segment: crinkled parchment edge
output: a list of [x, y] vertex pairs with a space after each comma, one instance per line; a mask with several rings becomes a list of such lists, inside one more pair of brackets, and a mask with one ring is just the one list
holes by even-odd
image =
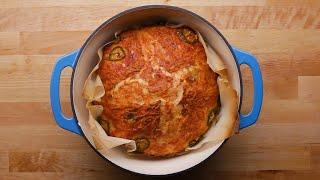
[[[217, 117], [217, 120], [207, 132], [202, 140], [196, 145], [192, 147], [188, 147], [186, 151], [198, 149], [202, 147], [206, 143], [218, 143], [233, 135], [238, 129], [238, 96], [236, 90], [233, 89], [228, 79], [227, 71], [220, 56], [209, 46], [207, 45], [199, 32], [197, 32], [200, 41], [205, 49], [207, 57], [207, 62], [211, 69], [219, 75], [217, 81], [220, 93], [221, 109]], [[103, 52], [103, 48], [114, 41], [110, 41], [98, 49], [99, 62], [97, 64], [89, 75], [84, 86], [83, 97], [87, 100], [86, 107], [89, 112], [89, 117], [88, 122], [92, 136], [95, 148], [102, 154], [105, 155], [111, 149], [123, 145], [125, 146], [128, 152], [132, 152], [136, 150], [136, 146], [133, 140], [109, 136], [106, 133], [96, 119], [103, 113], [103, 107], [100, 105], [95, 105], [91, 102], [96, 101], [100, 102], [105, 93], [103, 84], [97, 72], [100, 63], [102, 59]], [[175, 28], [183, 26], [184, 25], [166, 25], [170, 27]], [[116, 38], [119, 33], [115, 33], [115, 40]]]

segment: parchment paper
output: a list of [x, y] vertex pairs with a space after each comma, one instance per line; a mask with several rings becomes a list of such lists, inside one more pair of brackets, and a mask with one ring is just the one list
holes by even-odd
[[[204, 41], [200, 33], [197, 32], [200, 41], [205, 49], [207, 57], [207, 62], [211, 69], [219, 75], [217, 81], [220, 93], [221, 109], [216, 121], [204, 136], [204, 138], [196, 145], [192, 147], [189, 147], [185, 150], [188, 151], [201, 148], [205, 143], [218, 143], [231, 136], [238, 130], [238, 96], [236, 91], [232, 87], [228, 79], [227, 71], [220, 56], [209, 46]], [[114, 41], [110, 41], [98, 50], [99, 60], [98, 64], [97, 64], [89, 75], [84, 87], [83, 96], [87, 101], [86, 106], [89, 112], [88, 122], [95, 147], [100, 153], [105, 154], [112, 148], [125, 145], [127, 152], [132, 152], [136, 150], [135, 142], [132, 140], [108, 136], [96, 119], [103, 113], [103, 107], [100, 105], [95, 105], [91, 102], [96, 101], [100, 102], [105, 93], [103, 84], [97, 72], [100, 63], [102, 59], [103, 52], [103, 48]], [[172, 28], [176, 28], [183, 25], [167, 25]], [[115, 33], [115, 38], [117, 38], [117, 33]]]

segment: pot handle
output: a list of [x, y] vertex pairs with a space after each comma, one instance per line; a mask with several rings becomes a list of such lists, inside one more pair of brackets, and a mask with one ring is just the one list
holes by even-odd
[[74, 117], [68, 118], [64, 116], [61, 110], [60, 97], [59, 86], [60, 88], [60, 78], [62, 70], [68, 66], [74, 69], [74, 64], [78, 54], [79, 50], [76, 50], [59, 58], [58, 59], [53, 69], [50, 86], [50, 98], [52, 111], [57, 124], [62, 128], [77, 134], [81, 135], [82, 133], [81, 129], [80, 128], [77, 123], [77, 121]]
[[252, 55], [248, 53], [233, 47], [233, 51], [235, 55], [237, 60], [240, 65], [245, 64], [249, 66], [252, 72], [253, 79], [254, 91], [253, 103], [251, 111], [247, 114], [243, 115], [244, 114], [240, 114], [240, 129], [245, 128], [253, 124], [257, 121], [262, 106], [263, 96], [263, 81], [261, 72], [257, 59]]

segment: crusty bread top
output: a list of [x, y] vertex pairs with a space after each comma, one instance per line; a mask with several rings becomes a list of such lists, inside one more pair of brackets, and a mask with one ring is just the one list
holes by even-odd
[[105, 94], [102, 99], [103, 113], [100, 119], [100, 123], [108, 135], [128, 139], [136, 140], [137, 150], [145, 154], [155, 156], [171, 156], [183, 152], [187, 147], [195, 145], [206, 132], [214, 120], [212, 114], [219, 111], [219, 92], [217, 84], [217, 74], [211, 70], [206, 61], [206, 54], [202, 45], [197, 39], [195, 32], [188, 28], [182, 27], [177, 29], [159, 25], [130, 30], [121, 33], [119, 39], [104, 48], [103, 55], [98, 71], [105, 89]]

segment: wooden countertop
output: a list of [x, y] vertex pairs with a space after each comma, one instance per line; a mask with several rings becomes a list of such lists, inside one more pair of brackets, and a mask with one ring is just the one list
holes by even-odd
[[[211, 158], [201, 165], [182, 175], [186, 177], [231, 179], [316, 179], [320, 177], [320, 32], [320, 0], [285, 0], [280, 2], [276, 0], [250, 0], [180, 1], [176, 0], [168, 1], [156, 0], [156, 4], [178, 5], [197, 13], [219, 28], [231, 44], [254, 54], [258, 59], [263, 73], [265, 94], [263, 107], [258, 123], [233, 137]], [[104, 161], [91, 149], [83, 138], [59, 128], [54, 121], [49, 103], [49, 84], [52, 67], [58, 57], [79, 47], [90, 33], [104, 21], [123, 10], [152, 2], [146, 0], [132, 1], [76, 1], [22, 0], [18, 1], [0, 0], [0, 179], [89, 179], [126, 178], [137, 179], [142, 178], [125, 172]], [[71, 115], [69, 93], [71, 69], [63, 72], [61, 85], [63, 108], [67, 115]], [[245, 90], [242, 112], [249, 112], [252, 92], [250, 71], [246, 67], [242, 67]]]

